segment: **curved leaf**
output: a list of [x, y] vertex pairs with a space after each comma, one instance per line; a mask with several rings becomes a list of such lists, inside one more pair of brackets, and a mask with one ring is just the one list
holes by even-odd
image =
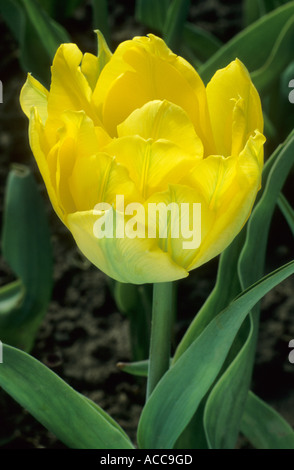
[[152, 393], [143, 410], [139, 424], [138, 433], [138, 440], [140, 448], [162, 448], [167, 449], [172, 448], [179, 436], [190, 421], [203, 397], [211, 386], [222, 366], [238, 331], [245, 318], [254, 305], [270, 290], [289, 276], [294, 273], [294, 260], [264, 278], [245, 291], [239, 296], [209, 324], [201, 334], [162, 378]]
[[275, 45], [276, 41], [279, 41], [279, 35], [287, 21], [294, 16], [294, 2], [289, 3], [264, 16], [260, 19], [242, 31], [232, 39], [225, 45], [204, 64], [198, 70], [204, 82], [208, 82], [215, 72], [226, 65], [237, 57], [244, 63], [250, 72], [260, 69], [261, 64], [266, 63]]
[[257, 449], [294, 449], [294, 432], [290, 425], [272, 408], [251, 392], [249, 392], [241, 425], [241, 431]]
[[6, 392], [10, 394], [17, 402], [28, 410], [36, 419], [57, 436], [67, 447], [82, 449], [130, 449], [134, 447], [122, 429], [97, 405], [91, 402], [73, 389], [47, 367], [28, 354], [4, 344], [3, 349], [3, 362], [0, 366], [0, 384]]

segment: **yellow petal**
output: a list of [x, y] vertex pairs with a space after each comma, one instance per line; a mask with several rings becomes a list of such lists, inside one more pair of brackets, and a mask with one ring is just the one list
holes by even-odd
[[95, 108], [91, 103], [92, 95], [92, 90], [87, 79], [82, 72], [80, 66], [83, 56], [83, 54], [75, 44], [62, 44], [57, 51], [53, 62], [52, 71], [52, 78], [50, 92], [48, 100], [48, 112], [51, 118], [59, 119], [62, 113], [69, 110], [76, 111], [85, 111], [88, 116], [98, 125], [100, 124]]
[[110, 60], [101, 73], [94, 92], [93, 99], [102, 114], [104, 124], [111, 135], [116, 135], [116, 127], [128, 117], [136, 108], [140, 108], [149, 101], [165, 99], [179, 106], [186, 112], [193, 123], [197, 134], [203, 142], [207, 152], [211, 153], [213, 146], [213, 140], [210, 125], [205, 88], [199, 76], [190, 64], [182, 58], [175, 55], [168, 49], [163, 40], [153, 35], [148, 37], [138, 38], [120, 44]]
[[97, 216], [91, 211], [87, 212], [79, 212], [69, 215], [68, 220], [68, 224], [69, 228], [72, 233], [79, 248], [83, 253], [91, 262], [105, 273], [114, 279], [123, 282], [138, 284], [160, 282], [167, 282], [186, 277], [188, 275], [187, 271], [173, 262], [170, 258], [168, 254], [163, 252], [156, 246], [155, 241], [147, 238], [141, 239], [138, 238], [130, 239], [126, 237], [122, 238], [96, 238], [93, 231]]
[[98, 57], [97, 57], [90, 53], [85, 53], [82, 60], [81, 66], [81, 70], [83, 74], [86, 78], [93, 92], [93, 90], [94, 90], [100, 73]]
[[72, 196], [75, 202], [77, 211], [93, 210], [96, 205], [101, 202], [107, 203], [115, 206], [117, 194], [125, 196], [126, 203], [133, 201], [140, 201], [140, 197], [135, 185], [130, 179], [126, 169], [116, 163], [115, 159], [104, 153], [100, 153], [84, 158], [78, 158], [75, 164], [73, 172], [69, 179], [69, 184]]
[[115, 156], [117, 161], [127, 168], [131, 177], [144, 199], [148, 198], [153, 192], [163, 191], [167, 189], [169, 184], [178, 182], [186, 172], [193, 168], [197, 162], [197, 158], [186, 153], [181, 149], [170, 142], [161, 140], [153, 142], [151, 140], [145, 140], [138, 136], [131, 137], [123, 137], [113, 140], [109, 145], [105, 147], [105, 151], [111, 155]]
[[261, 181], [263, 146], [265, 139], [258, 131], [248, 142], [239, 157], [224, 158], [217, 156], [210, 157], [200, 162], [193, 175], [195, 187], [205, 196], [205, 205], [203, 210], [210, 212], [213, 222], [206, 234], [202, 239], [201, 245], [192, 262], [186, 269], [190, 270], [196, 268], [221, 253], [232, 241], [240, 231], [250, 215]]
[[38, 82], [31, 74], [28, 74], [27, 79], [21, 91], [20, 96], [20, 103], [23, 111], [29, 119], [30, 117], [32, 107], [36, 107], [39, 115], [43, 124], [46, 122], [48, 115], [47, 109], [48, 99], [48, 92], [45, 87]]
[[54, 186], [56, 182], [52, 182], [49, 168], [47, 163], [46, 156], [48, 149], [46, 138], [44, 132], [44, 128], [37, 110], [36, 108], [32, 108], [31, 113], [29, 127], [29, 131], [30, 145], [35, 158], [39, 169], [45, 183], [48, 194], [54, 209], [59, 217], [64, 223], [64, 214], [59, 200], [58, 199]]
[[244, 66], [237, 58], [225, 68], [217, 71], [207, 86], [207, 97], [214, 139], [217, 153], [225, 156], [234, 155], [238, 155], [244, 147], [249, 137], [256, 130], [263, 131], [263, 120], [260, 99], [258, 94], [251, 80], [248, 71]]
[[196, 156], [202, 157], [203, 153], [203, 146], [201, 141], [195, 132], [194, 126], [183, 109], [165, 100], [161, 101], [156, 100], [145, 104], [142, 108], [136, 110], [122, 123], [118, 127], [118, 137], [138, 135], [146, 140], [150, 138], [154, 140], [164, 139], [169, 141], [186, 151]]
[[[201, 192], [196, 189], [181, 185], [170, 185], [167, 191], [154, 194], [145, 202], [146, 212], [148, 212], [148, 233], [152, 234], [155, 229], [157, 235], [156, 239], [159, 247], [170, 255], [174, 262], [186, 269], [194, 259], [196, 254], [200, 249], [203, 238], [205, 239], [214, 221], [214, 216], [212, 212], [208, 210], [206, 201]], [[153, 214], [158, 210], [158, 217], [156, 220]]]
[[[95, 128], [91, 119], [87, 117], [83, 111], [78, 112], [68, 111], [60, 115], [64, 126], [58, 131], [59, 141], [50, 152], [47, 159], [53, 179], [55, 173], [56, 181], [56, 190], [59, 196], [63, 209], [66, 214], [79, 210], [92, 209], [98, 201], [92, 202], [94, 195], [93, 191], [96, 192], [96, 199], [99, 193], [99, 183], [101, 183], [97, 177], [96, 186], [93, 187], [99, 169], [100, 174], [105, 168], [98, 167], [97, 172], [93, 164], [93, 158], [99, 151], [102, 146], [109, 140], [105, 138], [106, 133], [101, 129]], [[91, 193], [93, 197], [88, 202], [87, 199]], [[91, 174], [87, 175], [88, 170]], [[93, 184], [88, 186], [91, 181]]]

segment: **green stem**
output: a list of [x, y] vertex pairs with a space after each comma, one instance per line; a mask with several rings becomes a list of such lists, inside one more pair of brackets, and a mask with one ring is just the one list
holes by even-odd
[[164, 374], [169, 369], [170, 358], [171, 332], [174, 318], [173, 311], [173, 283], [158, 283], [153, 285], [153, 298], [152, 315], [151, 334], [150, 347], [149, 362], [146, 398], [148, 398], [159, 381]]

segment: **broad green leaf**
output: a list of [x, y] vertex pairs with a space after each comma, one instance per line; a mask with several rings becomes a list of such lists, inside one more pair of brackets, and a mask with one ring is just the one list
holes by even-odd
[[9, 174], [5, 197], [2, 245], [3, 255], [19, 281], [0, 290], [0, 337], [3, 341], [29, 351], [33, 344], [35, 334], [46, 312], [51, 295], [52, 283], [52, 257], [49, 227], [46, 219], [45, 208], [39, 191], [31, 173], [27, 167], [18, 165], [13, 168]]
[[213, 388], [206, 402], [204, 412], [204, 426], [210, 449], [234, 449], [239, 432], [240, 423], [243, 413], [244, 406], [248, 394], [248, 390], [251, 382], [252, 364], [256, 350], [252, 346], [252, 340], [254, 329], [254, 324], [251, 313], [238, 335], [238, 342], [243, 341], [242, 347], [235, 357], [224, 372]]
[[287, 3], [289, 0], [244, 0], [243, 5], [243, 10], [244, 22], [245, 26], [247, 26], [261, 17], [273, 10]]
[[294, 211], [293, 209], [285, 197], [281, 192], [278, 199], [278, 205], [284, 216], [286, 220], [293, 235], [294, 237]]
[[164, 23], [163, 33], [163, 37], [165, 41], [172, 50], [179, 51], [182, 38], [183, 32], [184, 27], [189, 10], [190, 4], [190, 0], [173, 0], [168, 10], [166, 19]]
[[185, 25], [183, 32], [183, 41], [191, 50], [200, 61], [204, 62], [210, 58], [214, 54], [219, 50], [222, 45], [221, 41], [212, 34], [207, 31], [203, 30], [202, 28], [198, 27], [191, 23], [187, 22]]
[[[212, 319], [226, 307], [241, 291], [237, 273], [237, 264], [240, 251], [243, 245], [245, 232], [243, 230], [235, 239], [232, 243], [222, 254], [220, 258], [216, 284], [213, 290], [200, 310], [195, 317], [187, 331], [179, 344], [174, 357], [174, 363], [189, 346], [202, 332]], [[208, 448], [203, 422], [203, 414], [207, 397], [209, 392], [208, 392], [202, 401], [194, 416], [176, 443], [176, 448], [195, 448], [199, 449]], [[239, 345], [234, 343], [232, 347], [235, 350]]]
[[249, 392], [241, 424], [241, 431], [257, 449], [294, 449], [294, 432], [290, 425], [272, 408], [251, 392]]
[[275, 286], [294, 273], [294, 260], [259, 281], [241, 294], [225, 309], [211, 321], [202, 333], [190, 346], [162, 378], [152, 393], [143, 410], [139, 424], [138, 433], [138, 440], [140, 448], [161, 448], [168, 449], [172, 448], [178, 438], [193, 416], [201, 401], [217, 376], [225, 360], [236, 335], [247, 315], [255, 304], [268, 292]]
[[3, 362], [0, 366], [0, 386], [22, 406], [28, 410], [37, 420], [53, 433], [68, 447], [80, 449], [130, 449], [134, 447], [123, 431], [98, 405], [94, 404], [73, 389], [48, 368], [31, 356], [10, 346], [3, 345]]
[[294, 15], [294, 2], [290, 2], [283, 6], [266, 15], [239, 33], [226, 44], [204, 64], [203, 64], [198, 71], [206, 84], [216, 71], [221, 68], [226, 66], [237, 57], [244, 63], [250, 72], [260, 69], [262, 64], [266, 64], [269, 57], [276, 44], [281, 40], [280, 33], [286, 24]]
[[231, 244], [222, 254], [220, 258], [216, 284], [213, 290], [200, 310], [195, 317], [179, 344], [174, 354], [173, 363], [175, 363], [186, 350], [203, 331], [216, 315], [219, 313], [240, 293], [241, 289], [237, 273], [237, 264], [240, 252], [244, 242], [245, 233], [243, 230], [234, 240]]
[[147, 26], [160, 32], [164, 31], [163, 30], [170, 1], [168, 0], [136, 0], [136, 9], [135, 14], [137, 21], [147, 25]]
[[31, 24], [35, 30], [39, 39], [48, 55], [51, 60], [52, 61], [56, 51], [61, 42], [68, 42], [68, 37], [65, 31], [58, 23], [54, 22], [34, 0], [19, 0], [24, 9]]
[[292, 44], [294, 43], [294, 14], [286, 23], [277, 37], [276, 41], [269, 56], [262, 66], [253, 72], [251, 74], [252, 81], [260, 92], [265, 93], [271, 85], [272, 85], [289, 63], [293, 57], [293, 48]]

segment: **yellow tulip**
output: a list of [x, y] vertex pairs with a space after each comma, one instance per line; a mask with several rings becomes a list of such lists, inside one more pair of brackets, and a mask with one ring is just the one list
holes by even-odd
[[[99, 55], [83, 54], [74, 43], [60, 45], [53, 62], [50, 92], [29, 74], [21, 93], [21, 107], [29, 119], [30, 145], [42, 175], [55, 211], [71, 232], [79, 248], [89, 260], [111, 277], [122, 282], [139, 283], [170, 281], [186, 277], [190, 271], [215, 257], [227, 247], [242, 228], [249, 216], [260, 186], [263, 163], [263, 120], [259, 96], [244, 65], [237, 59], [216, 73], [206, 87], [195, 70], [187, 61], [173, 53], [160, 38], [150, 35], [122, 42], [112, 56], [100, 33], [99, 38]], [[171, 233], [171, 219], [167, 220], [165, 237], [159, 233], [159, 220], [148, 221], [150, 206], [160, 204], [201, 204], [201, 244], [185, 249], [183, 243], [187, 238], [181, 231], [175, 238]], [[100, 237], [94, 234], [102, 214], [116, 225], [141, 230], [139, 236], [108, 236]], [[136, 223], [117, 206], [118, 194], [126, 204], [139, 203], [144, 210], [137, 216]], [[100, 202], [106, 204], [106, 210], [94, 210]], [[151, 228], [154, 237], [147, 236]]]

